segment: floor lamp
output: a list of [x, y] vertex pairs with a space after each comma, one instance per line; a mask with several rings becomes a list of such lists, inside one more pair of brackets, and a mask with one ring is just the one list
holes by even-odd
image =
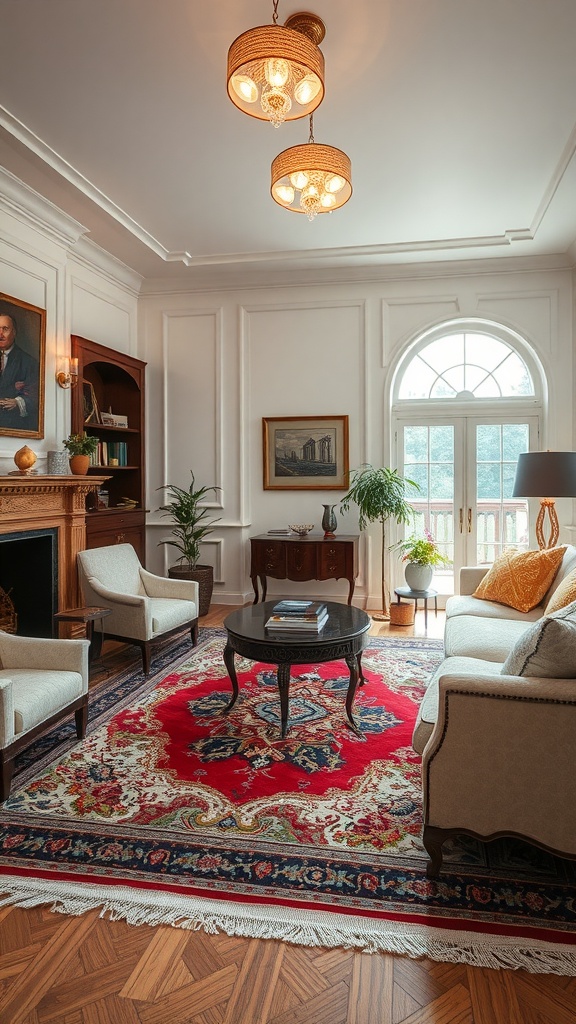
[[[561, 497], [576, 497], [576, 452], [565, 452], [545, 451], [524, 453], [519, 455], [512, 497], [540, 497], [540, 509], [536, 523], [536, 538], [541, 549], [555, 547], [559, 536], [559, 525], [554, 500]], [[544, 536], [544, 526], [546, 514], [548, 512], [550, 534], [547, 542]]]

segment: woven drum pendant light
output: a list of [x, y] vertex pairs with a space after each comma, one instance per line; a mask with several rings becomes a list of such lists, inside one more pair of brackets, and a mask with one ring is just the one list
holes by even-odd
[[284, 208], [307, 215], [310, 221], [319, 213], [330, 212], [344, 205], [352, 195], [351, 162], [346, 153], [334, 147], [315, 143], [313, 133], [312, 116], [310, 116], [310, 139], [308, 143], [284, 150], [273, 160], [271, 168], [271, 193], [274, 200]]
[[304, 13], [292, 15], [283, 27], [276, 24], [278, 0], [274, 0], [273, 24], [256, 27], [240, 35], [231, 45], [228, 52], [227, 87], [230, 98], [237, 108], [256, 118], [270, 121], [276, 128], [285, 121], [294, 120], [308, 115], [319, 106], [324, 96], [324, 58], [318, 46], [324, 37], [325, 25], [315, 14]]

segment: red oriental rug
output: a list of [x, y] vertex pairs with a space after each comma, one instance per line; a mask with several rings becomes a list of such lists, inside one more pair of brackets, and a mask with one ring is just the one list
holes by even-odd
[[574, 865], [517, 842], [478, 843], [464, 838], [445, 849], [445, 868], [438, 881], [425, 878], [426, 856], [421, 843], [420, 761], [410, 745], [413, 726], [427, 679], [441, 658], [441, 641], [406, 638], [371, 638], [362, 660], [367, 685], [358, 691], [354, 712], [363, 737], [348, 728], [344, 706], [349, 674], [344, 662], [294, 667], [290, 687], [289, 731], [280, 739], [278, 695], [273, 667], [236, 659], [241, 695], [229, 716], [221, 714], [232, 692], [222, 659], [224, 635], [205, 629], [193, 653], [183, 639], [164, 653], [169, 664], [148, 682], [139, 673], [125, 672], [93, 694], [88, 739], [73, 746], [73, 727], [63, 726], [25, 754], [10, 797], [0, 814], [0, 903], [50, 903], [71, 914], [97, 906], [132, 923], [164, 923], [325, 946], [343, 945], [474, 964], [576, 974], [576, 873]]

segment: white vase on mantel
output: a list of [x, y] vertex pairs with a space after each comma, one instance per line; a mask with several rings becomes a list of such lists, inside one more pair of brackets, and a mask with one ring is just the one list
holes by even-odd
[[434, 570], [432, 565], [421, 564], [414, 562], [408, 562], [405, 567], [405, 580], [408, 587], [414, 591], [424, 591], [428, 589], [432, 580]]

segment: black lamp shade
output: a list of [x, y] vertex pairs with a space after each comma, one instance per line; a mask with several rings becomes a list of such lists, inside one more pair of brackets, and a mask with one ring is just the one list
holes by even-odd
[[519, 455], [512, 497], [546, 497], [551, 498], [576, 497], [576, 452], [563, 452], [546, 451], [524, 453]]

